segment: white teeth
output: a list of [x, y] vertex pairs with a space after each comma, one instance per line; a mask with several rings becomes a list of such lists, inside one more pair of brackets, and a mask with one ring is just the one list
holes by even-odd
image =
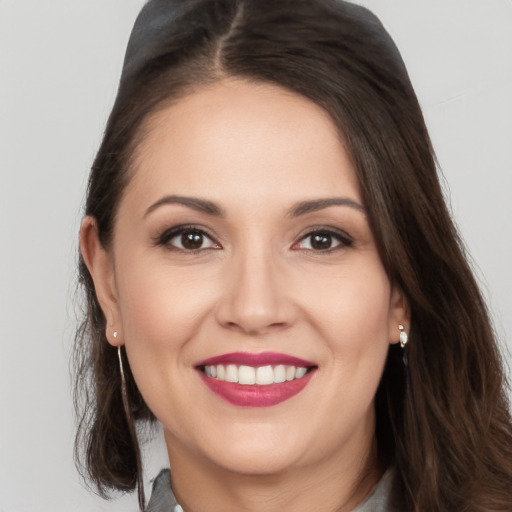
[[286, 381], [286, 370], [284, 365], [279, 365], [274, 368], [274, 383], [281, 383]]
[[303, 367], [300, 367], [296, 369], [295, 379], [296, 378], [298, 379], [304, 377], [307, 372], [307, 369]]
[[204, 367], [204, 372], [207, 377], [215, 378], [218, 380], [245, 385], [261, 385], [263, 386], [303, 378], [307, 372], [307, 367], [300, 367], [280, 365], [273, 367], [269, 365], [258, 367], [253, 367], [244, 365], [238, 366], [231, 364], [225, 366], [220, 364], [218, 365], [208, 365]]
[[226, 369], [225, 380], [228, 382], [236, 383], [239, 379], [238, 378], [238, 370], [236, 366], [234, 365], [228, 365]]
[[261, 385], [268, 385], [274, 383], [274, 374], [273, 370], [271, 366], [265, 366], [256, 368], [256, 384]]
[[239, 384], [252, 385], [256, 383], [256, 372], [255, 368], [247, 366], [240, 366], [238, 372], [238, 380]]
[[210, 377], [217, 377], [217, 367], [213, 365], [209, 366], [206, 366], [205, 369], [205, 374]]

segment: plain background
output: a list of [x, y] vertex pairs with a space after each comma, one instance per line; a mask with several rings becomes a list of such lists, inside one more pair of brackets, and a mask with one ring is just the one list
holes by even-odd
[[[106, 504], [83, 488], [72, 463], [73, 420], [68, 360], [76, 323], [73, 302], [77, 237], [87, 174], [99, 142], [115, 94], [126, 42], [142, 0], [0, 0], [0, 324], [2, 331], [0, 343], [0, 512], [48, 512], [135, 511], [137, 507], [133, 495]], [[445, 190], [491, 308], [500, 340], [510, 351], [512, 328], [512, 202], [509, 195], [512, 188], [512, 4], [510, 0], [366, 0], [359, 2], [373, 9], [381, 18], [401, 49], [422, 106], [445, 178]], [[165, 461], [165, 451], [158, 440], [148, 451], [148, 480]]]

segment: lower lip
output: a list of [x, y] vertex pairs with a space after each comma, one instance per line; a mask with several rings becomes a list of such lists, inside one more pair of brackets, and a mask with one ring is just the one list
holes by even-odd
[[268, 385], [243, 385], [220, 380], [207, 376], [200, 371], [200, 375], [203, 381], [210, 390], [227, 402], [233, 405], [245, 407], [266, 407], [276, 405], [289, 399], [296, 395], [305, 388], [310, 381], [314, 370], [307, 373], [304, 377], [290, 381]]

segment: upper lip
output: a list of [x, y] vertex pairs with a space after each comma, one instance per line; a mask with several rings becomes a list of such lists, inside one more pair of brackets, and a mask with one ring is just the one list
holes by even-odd
[[280, 353], [272, 352], [253, 353], [245, 352], [233, 352], [212, 357], [201, 361], [195, 364], [196, 367], [224, 364], [232, 364], [250, 366], [255, 367], [271, 365], [286, 365], [300, 367], [307, 367], [316, 366], [315, 363], [303, 359], [298, 357]]

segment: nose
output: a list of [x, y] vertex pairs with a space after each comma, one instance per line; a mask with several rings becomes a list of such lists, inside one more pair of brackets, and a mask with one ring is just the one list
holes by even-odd
[[226, 283], [216, 309], [217, 321], [224, 327], [251, 335], [260, 335], [288, 328], [295, 321], [296, 311], [287, 283], [286, 270], [278, 265], [270, 250], [259, 250], [257, 254], [251, 251], [233, 258], [226, 265]]

